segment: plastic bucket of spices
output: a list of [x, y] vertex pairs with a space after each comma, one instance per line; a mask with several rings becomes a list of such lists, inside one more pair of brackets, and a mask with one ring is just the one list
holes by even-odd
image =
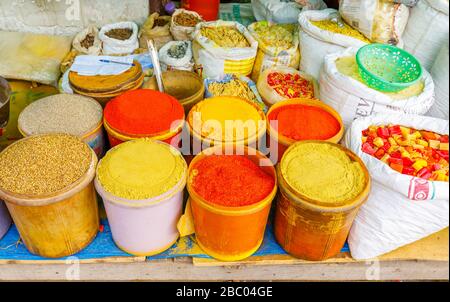
[[328, 259], [337, 255], [344, 245], [355, 217], [361, 206], [368, 198], [371, 187], [371, 180], [367, 169], [362, 161], [353, 153], [340, 145], [319, 141], [306, 141], [296, 143], [289, 148], [277, 168], [280, 192], [275, 215], [274, 229], [276, 240], [288, 253], [298, 258], [313, 261], [320, 261]]
[[26, 107], [19, 117], [18, 122], [18, 128], [24, 137], [41, 134], [58, 133], [64, 133], [74, 135], [79, 137], [91, 147], [100, 158], [104, 154], [105, 140], [103, 128], [103, 109], [99, 103], [94, 99], [78, 95], [64, 94], [58, 94], [38, 100]]
[[95, 184], [97, 191], [103, 199], [114, 241], [120, 248], [128, 253], [139, 256], [149, 256], [161, 253], [171, 247], [180, 236], [176, 226], [182, 213], [183, 195], [187, 177], [187, 165], [179, 151], [165, 143], [148, 139], [139, 139], [124, 143], [110, 150], [99, 164]]
[[[205, 89], [202, 78], [197, 74], [193, 72], [178, 70], [171, 70], [163, 73], [164, 88], [166, 93], [176, 98], [183, 106], [187, 115], [192, 108], [192, 107], [204, 98]], [[156, 77], [152, 77], [143, 87], [147, 89], [158, 90]]]
[[258, 105], [250, 101], [236, 97], [227, 97], [221, 96], [203, 100], [193, 107], [188, 116], [187, 120], [188, 128], [192, 137], [193, 155], [200, 153], [197, 146], [202, 146], [202, 150], [213, 146], [221, 146], [226, 145], [235, 146], [249, 146], [253, 148], [259, 149], [261, 143], [265, 142], [266, 130], [266, 118], [264, 113]]
[[[217, 146], [206, 150], [194, 158], [189, 168], [188, 183], [187, 187], [190, 195], [190, 207], [194, 224], [197, 243], [209, 255], [221, 261], [237, 261], [247, 258], [256, 252], [262, 243], [272, 202], [277, 192], [277, 182], [275, 169], [269, 160], [257, 150], [243, 146], [241, 155], [225, 155], [223, 147]], [[236, 148], [234, 154], [239, 154]]]
[[0, 155], [0, 198], [4, 200], [25, 245], [31, 253], [48, 258], [60, 258], [75, 254], [87, 246], [96, 236], [99, 226], [98, 206], [93, 181], [98, 158], [88, 145], [75, 136], [63, 134], [47, 134], [25, 138], [7, 147]]
[[[127, 92], [109, 102], [104, 111], [104, 126], [107, 132], [111, 147], [116, 146], [124, 142], [140, 138], [149, 138], [171, 144], [174, 138], [182, 132], [185, 116], [183, 107], [176, 99], [169, 95], [157, 91], [146, 89], [140, 89]], [[178, 141], [173, 144], [176, 147], [180, 146]]]
[[11, 218], [4, 203], [5, 202], [0, 201], [0, 239], [6, 234], [11, 224]]
[[282, 156], [290, 146], [298, 141], [313, 140], [319, 140], [334, 143], [339, 143], [344, 135], [344, 126], [341, 117], [334, 109], [318, 100], [304, 99], [293, 99], [280, 102], [272, 106], [267, 115], [267, 120], [268, 138], [277, 142], [278, 150], [278, 162], [281, 161]]

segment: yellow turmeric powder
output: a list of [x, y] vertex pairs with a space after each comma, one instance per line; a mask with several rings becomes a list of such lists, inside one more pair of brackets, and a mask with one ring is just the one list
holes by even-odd
[[331, 206], [338, 204], [340, 205], [352, 202], [354, 198], [361, 194], [366, 186], [364, 170], [360, 163], [354, 161], [342, 150], [338, 146], [316, 142], [303, 142], [295, 145], [290, 149], [285, 154], [281, 162], [281, 172], [288, 185], [301, 195], [313, 200], [328, 204]]
[[144, 200], [154, 198], [166, 193], [184, 181], [185, 181], [187, 170], [187, 165], [180, 153], [175, 149], [169, 145], [160, 143], [147, 139], [139, 139], [122, 144], [110, 151], [102, 160], [99, 164], [97, 174], [98, 179], [104, 189], [109, 193], [115, 196], [129, 200]]

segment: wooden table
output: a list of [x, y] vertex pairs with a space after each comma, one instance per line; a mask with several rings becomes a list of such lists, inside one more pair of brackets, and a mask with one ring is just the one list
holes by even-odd
[[315, 263], [303, 261], [286, 256], [254, 257], [247, 260], [233, 263], [224, 263], [213, 260], [182, 258], [172, 260], [148, 261], [143, 257], [98, 259], [78, 262], [75, 258], [67, 262], [52, 261], [40, 262], [0, 261], [0, 281], [40, 281], [44, 280], [59, 281], [70, 280], [93, 281], [368, 281], [390, 281], [449, 280], [449, 230], [447, 229], [429, 237], [385, 255], [374, 261], [365, 261], [359, 262], [352, 259], [349, 254], [344, 253], [325, 262]]
[[[8, 264], [0, 266], [0, 280], [26, 281], [31, 280], [44, 280], [61, 281], [65, 280], [102, 281], [170, 281], [255, 281], [262, 280], [285, 281], [318, 281], [371, 280], [449, 280], [449, 263], [438, 261], [397, 261], [379, 262], [379, 278], [374, 277], [372, 273], [377, 271], [377, 267], [372, 263], [333, 263], [311, 264], [271, 265], [244, 265], [205, 267], [194, 266], [191, 259], [177, 259], [152, 262], [116, 263], [70, 264], [34, 264], [30, 265], [22, 264]], [[79, 275], [74, 274], [79, 266]]]

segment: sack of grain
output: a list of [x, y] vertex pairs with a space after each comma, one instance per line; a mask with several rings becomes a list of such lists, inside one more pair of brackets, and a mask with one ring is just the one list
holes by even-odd
[[326, 56], [323, 68], [320, 75], [319, 83], [321, 100], [332, 107], [339, 112], [346, 126], [348, 126], [357, 118], [371, 115], [375, 113], [392, 113], [399, 112], [422, 115], [426, 114], [434, 103], [435, 98], [434, 89], [434, 83], [430, 74], [424, 70], [423, 80], [419, 82], [411, 87], [396, 93], [384, 93], [370, 88], [364, 83], [359, 74], [356, 59], [357, 48], [350, 48], [342, 52], [333, 54]]
[[244, 26], [236, 22], [224, 21], [218, 21], [201, 23], [197, 25], [194, 35], [193, 49], [194, 59], [195, 63], [201, 68], [203, 68], [203, 75], [207, 78], [218, 78], [228, 74], [232, 74], [249, 76], [252, 72], [258, 48], [258, 43]]
[[400, 47], [403, 47], [402, 35], [408, 22], [409, 14], [409, 8], [402, 4], [398, 4], [391, 1], [381, 0], [377, 1], [371, 0], [341, 0], [339, 4], [339, 11], [343, 19], [350, 25], [362, 33], [373, 42], [396, 45]]
[[346, 24], [344, 28], [341, 28], [335, 23], [329, 20], [337, 11], [333, 9], [327, 9], [319, 11], [306, 11], [301, 13], [299, 17], [300, 29], [300, 50], [301, 54], [300, 69], [318, 79], [321, 67], [323, 63], [323, 58], [329, 54], [339, 52], [349, 47], [361, 47], [371, 42], [363, 36], [363, 35]]
[[430, 110], [429, 115], [433, 117], [449, 120], [449, 41], [447, 40], [441, 50], [431, 71], [432, 76], [435, 84], [436, 97], [436, 101], [434, 105]]
[[100, 39], [103, 43], [103, 55], [119, 55], [130, 54], [134, 52], [139, 47], [138, 36], [138, 27], [136, 23], [130, 22], [119, 22], [121, 23], [111, 24], [107, 25], [101, 28], [99, 35]]
[[192, 43], [189, 41], [172, 41], [163, 46], [159, 51], [159, 58], [161, 65], [162, 71], [173, 70], [178, 70], [193, 71], [194, 67], [192, 51]]
[[269, 68], [277, 66], [287, 66], [298, 70], [300, 59], [298, 28], [298, 24], [275, 24], [265, 21], [261, 21], [251, 24], [248, 28], [253, 37], [258, 41], [259, 47], [255, 63], [252, 74], [253, 81], [258, 81], [260, 73]]
[[152, 39], [155, 46], [158, 50], [164, 46], [164, 45], [173, 40], [173, 38], [170, 32], [170, 28], [171, 16], [161, 16], [157, 13], [152, 13], [142, 27], [139, 34], [139, 42], [140, 48], [148, 49], [147, 41]]
[[276, 23], [286, 24], [291, 23], [296, 23], [298, 19], [298, 16], [303, 9], [318, 10], [326, 8], [326, 4], [321, 0], [299, 0], [295, 1], [275, 0], [252, 0], [251, 3], [253, 8], [253, 12], [255, 16], [258, 21], [262, 21], [264, 20]]
[[102, 51], [102, 43], [99, 37], [99, 31], [96, 27], [91, 25], [76, 35], [72, 43], [72, 47], [80, 54], [93, 55], [100, 55]]
[[436, 58], [442, 46], [448, 38], [449, 32], [449, 0], [420, 0], [417, 6], [411, 9], [410, 18], [403, 36], [404, 42], [404, 48], [418, 58], [422, 64], [427, 70], [431, 69]]
[[362, 206], [353, 224], [349, 237], [349, 243], [352, 257], [356, 259], [371, 259], [392, 251], [396, 249], [424, 238], [449, 226], [449, 189], [448, 182], [438, 181], [428, 181], [399, 173], [392, 169], [385, 163], [362, 151], [362, 134], [364, 130], [373, 125], [399, 125], [416, 129], [430, 131], [443, 135], [449, 135], [449, 121], [413, 115], [395, 114], [378, 114], [368, 117], [359, 119], [354, 122], [346, 135], [345, 144], [365, 162], [373, 181], [373, 189], [368, 201]]
[[[317, 81], [312, 76], [289, 67], [278, 66], [265, 70], [260, 76], [257, 83], [257, 86], [263, 100], [269, 107], [283, 100], [294, 98], [304, 98], [319, 99], [319, 87]], [[277, 79], [272, 80], [273, 75], [277, 76]], [[278, 79], [283, 76], [283, 80]]]
[[170, 31], [175, 41], [185, 41], [187, 40], [192, 41], [193, 38], [192, 35], [194, 32], [197, 24], [203, 21], [202, 17], [196, 12], [183, 9], [177, 9], [172, 16], [170, 27]]

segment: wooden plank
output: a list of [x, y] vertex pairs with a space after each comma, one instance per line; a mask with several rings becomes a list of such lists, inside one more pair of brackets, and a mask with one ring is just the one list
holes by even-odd
[[[146, 261], [146, 257], [108, 257], [110, 258], [88, 259], [76, 260], [81, 264], [109, 263], [111, 264], [118, 263], [137, 263]], [[15, 264], [15, 265], [19, 264], [28, 265], [43, 265], [58, 264], [62, 264], [73, 263], [76, 258], [66, 260], [51, 260], [53, 259], [45, 260], [0, 260], [0, 270], [3, 265], [11, 265]]]
[[113, 264], [103, 263], [79, 265], [77, 274], [73, 274], [73, 270], [77, 271], [77, 266], [69, 265], [7, 265], [0, 267], [0, 281], [40, 281], [44, 280], [53, 281], [75, 280], [86, 281], [232, 281], [236, 280], [243, 281], [355, 281], [378, 280], [384, 281], [401, 280], [449, 280], [449, 263], [433, 261], [395, 261], [372, 263], [343, 263], [339, 264], [331, 263], [293, 265], [278, 265], [260, 266], [248, 265], [217, 267], [199, 267], [193, 266], [190, 260], [178, 261], [155, 261], [143, 263]]
[[[419, 241], [403, 247], [397, 250], [382, 256], [377, 259], [380, 261], [386, 262], [389, 261], [416, 261], [420, 260], [425, 261], [438, 261], [449, 262], [449, 228], [432, 235]], [[281, 255], [262, 257], [251, 257], [248, 259], [242, 261], [230, 262], [223, 262], [212, 259], [193, 258], [194, 265], [206, 267], [217, 266], [242, 265], [281, 265], [304, 264], [335, 263], [345, 263], [366, 262], [353, 260], [349, 253], [342, 253], [336, 257], [322, 262], [311, 262], [298, 259], [285, 255]]]

